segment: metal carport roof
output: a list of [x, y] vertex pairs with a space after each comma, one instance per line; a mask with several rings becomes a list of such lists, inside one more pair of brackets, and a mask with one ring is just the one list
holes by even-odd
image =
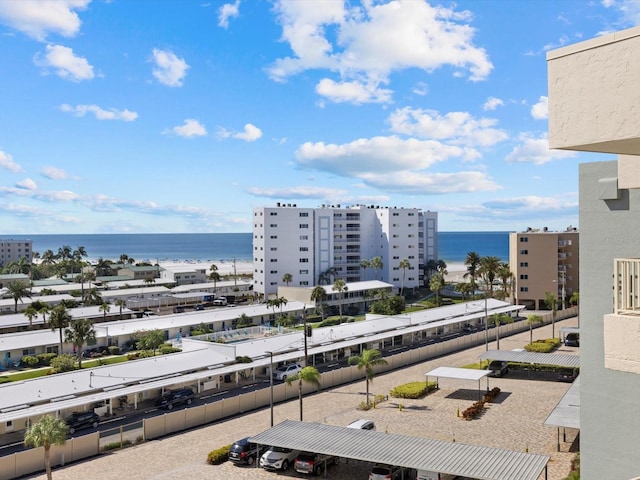
[[544, 455], [512, 451], [504, 449], [435, 440], [421, 437], [414, 437], [315, 423], [287, 420], [250, 438], [251, 442], [320, 453], [375, 463], [381, 463], [472, 478], [479, 480], [537, 480], [551, 457]]
[[[478, 381], [478, 397], [481, 398], [482, 394], [480, 384], [481, 378], [488, 377], [491, 372], [488, 370], [483, 370], [449, 367], [438, 367], [424, 374], [428, 383], [429, 377], [446, 378]], [[488, 385], [488, 378], [487, 381], [487, 391], [489, 390]]]
[[502, 360], [510, 362], [515, 362], [539, 365], [555, 365], [563, 367], [579, 368], [580, 364], [580, 359], [579, 355], [574, 355], [550, 353], [542, 353], [522, 351], [502, 350], [489, 350], [478, 356], [482, 360]]
[[543, 424], [558, 427], [580, 429], [580, 375], [574, 381], [569, 389], [546, 419]]

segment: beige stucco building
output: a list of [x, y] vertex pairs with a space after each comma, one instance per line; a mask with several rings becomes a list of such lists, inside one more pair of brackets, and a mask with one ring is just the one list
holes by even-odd
[[581, 164], [579, 169], [580, 241], [580, 346], [581, 350], [580, 419], [581, 479], [627, 480], [640, 476], [640, 299], [640, 26], [548, 52], [547, 57], [548, 66], [549, 142], [551, 148], [604, 153], [603, 161]]
[[579, 284], [579, 234], [576, 228], [570, 226], [564, 231], [550, 231], [544, 226], [541, 230], [530, 228], [523, 232], [511, 232], [509, 238], [509, 265], [513, 274], [514, 282], [513, 292], [516, 304], [524, 305], [531, 310], [544, 310], [548, 308], [545, 302], [548, 292], [556, 296], [558, 310], [566, 308], [573, 293], [578, 292]]

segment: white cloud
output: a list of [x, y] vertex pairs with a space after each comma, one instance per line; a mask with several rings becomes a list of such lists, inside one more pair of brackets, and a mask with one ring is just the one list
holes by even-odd
[[423, 82], [419, 82], [413, 87], [412, 92], [415, 94], [420, 96], [424, 96], [428, 94], [428, 85]]
[[66, 37], [74, 37], [80, 29], [81, 22], [75, 10], [84, 10], [91, 0], [57, 0], [53, 1], [31, 0], [0, 1], [0, 22], [22, 32], [39, 41], [44, 41], [49, 33], [56, 33]]
[[555, 160], [570, 158], [577, 156], [576, 152], [561, 150], [549, 150], [548, 138], [545, 133], [541, 137], [537, 138], [524, 134], [520, 136], [520, 144], [515, 146], [513, 150], [507, 156], [505, 160], [510, 163], [533, 163], [537, 165], [541, 165], [549, 162]]
[[93, 66], [91, 66], [85, 58], [75, 55], [71, 48], [58, 45], [47, 45], [45, 55], [37, 54], [34, 58], [34, 63], [38, 66], [44, 68], [46, 73], [48, 68], [54, 69], [57, 75], [62, 78], [71, 80], [77, 82], [84, 80], [89, 80], [94, 78]]
[[252, 187], [248, 189], [248, 192], [255, 196], [279, 199], [327, 199], [334, 198], [348, 194], [347, 190], [318, 187], [298, 186], [299, 187], [274, 188]]
[[0, 150], [0, 168], [2, 168], [14, 172], [19, 172], [23, 171], [22, 167], [13, 160], [12, 156]]
[[495, 110], [498, 106], [504, 106], [504, 102], [500, 99], [495, 97], [489, 97], [486, 101], [483, 106], [484, 111], [491, 111]]
[[500, 186], [483, 172], [473, 171], [462, 171], [451, 173], [428, 173], [404, 171], [383, 174], [373, 173], [362, 174], [361, 178], [370, 186], [385, 190], [417, 195], [463, 193], [499, 190]]
[[252, 142], [262, 137], [262, 131], [257, 127], [249, 123], [245, 124], [243, 132], [240, 132], [232, 135], [232, 137], [238, 139], [243, 140], [248, 142]]
[[340, 82], [336, 82], [328, 78], [324, 78], [316, 85], [316, 91], [319, 95], [327, 98], [336, 103], [348, 102], [356, 104], [367, 103], [387, 103], [391, 102], [392, 91], [387, 89], [381, 89], [375, 84], [370, 84], [366, 85], [358, 81]]
[[239, 14], [239, 10], [240, 0], [236, 0], [235, 3], [230, 3], [224, 4], [219, 8], [218, 13], [218, 25], [223, 28], [228, 28], [229, 24], [229, 18], [237, 18]]
[[33, 179], [27, 178], [23, 180], [17, 183], [16, 182], [16, 187], [28, 190], [36, 190], [37, 188], [37, 184], [32, 180]]
[[93, 113], [96, 119], [101, 120], [120, 120], [128, 122], [135, 120], [138, 116], [138, 114], [129, 110], [118, 110], [114, 108], [107, 110], [105, 110], [95, 104], [89, 105], [78, 105], [74, 106], [67, 104], [60, 105], [60, 110], [64, 112], [71, 113], [79, 117], [83, 117], [88, 113]]
[[406, 107], [393, 111], [388, 118], [392, 132], [408, 135], [441, 140], [446, 139], [455, 144], [490, 146], [507, 139], [508, 135], [505, 131], [495, 128], [497, 120], [489, 118], [474, 118], [469, 112], [450, 112], [441, 116], [437, 111], [417, 109]]
[[637, 0], [602, 0], [602, 5], [606, 8], [613, 8], [619, 11], [620, 17], [619, 23], [621, 28], [625, 28], [631, 26], [635, 26], [640, 24], [640, 2]]
[[548, 118], [548, 96], [540, 96], [539, 101], [531, 107], [531, 114], [534, 119], [540, 120]]
[[[293, 56], [277, 59], [268, 70], [270, 77], [277, 81], [283, 81], [288, 77], [310, 69], [325, 69], [335, 72], [340, 78], [333, 83], [337, 85], [356, 81], [372, 92], [378, 91], [380, 85], [387, 84], [392, 73], [400, 70], [416, 68], [429, 72], [447, 66], [451, 67], [455, 76], [468, 76], [472, 81], [485, 80], [493, 68], [485, 50], [474, 45], [473, 38], [476, 30], [469, 25], [471, 14], [466, 11], [458, 11], [440, 6], [433, 7], [423, 0], [383, 3], [364, 1], [361, 7], [345, 8], [345, 2], [303, 2], [287, 0], [279, 0], [275, 6], [282, 29], [282, 40], [288, 43], [292, 50]], [[362, 102], [361, 95], [352, 97]]]
[[185, 119], [183, 125], [176, 126], [170, 129], [167, 129], [161, 133], [168, 134], [172, 133], [182, 137], [190, 138], [191, 137], [203, 136], [207, 135], [207, 131], [204, 125], [201, 124], [198, 120], [194, 119]]
[[67, 173], [63, 170], [51, 166], [47, 166], [42, 169], [41, 174], [43, 176], [50, 179], [59, 180], [68, 178]]
[[183, 85], [184, 78], [190, 66], [186, 63], [184, 59], [178, 58], [173, 52], [157, 49], [153, 49], [152, 55], [155, 66], [153, 69], [153, 76], [162, 84], [172, 87], [179, 87]]

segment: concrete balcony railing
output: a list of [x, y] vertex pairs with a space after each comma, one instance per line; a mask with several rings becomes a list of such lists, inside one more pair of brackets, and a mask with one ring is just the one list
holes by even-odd
[[619, 314], [625, 314], [640, 315], [640, 258], [638, 259], [614, 259], [614, 313]]

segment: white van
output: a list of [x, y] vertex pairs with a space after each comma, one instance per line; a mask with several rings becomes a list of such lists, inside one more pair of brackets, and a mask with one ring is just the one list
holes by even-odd
[[454, 475], [441, 473], [421, 470], [417, 470], [417, 480], [453, 480], [457, 477]]
[[363, 419], [359, 419], [349, 424], [348, 427], [349, 428], [361, 429], [366, 430], [375, 431], [376, 429], [375, 423], [371, 420]]

